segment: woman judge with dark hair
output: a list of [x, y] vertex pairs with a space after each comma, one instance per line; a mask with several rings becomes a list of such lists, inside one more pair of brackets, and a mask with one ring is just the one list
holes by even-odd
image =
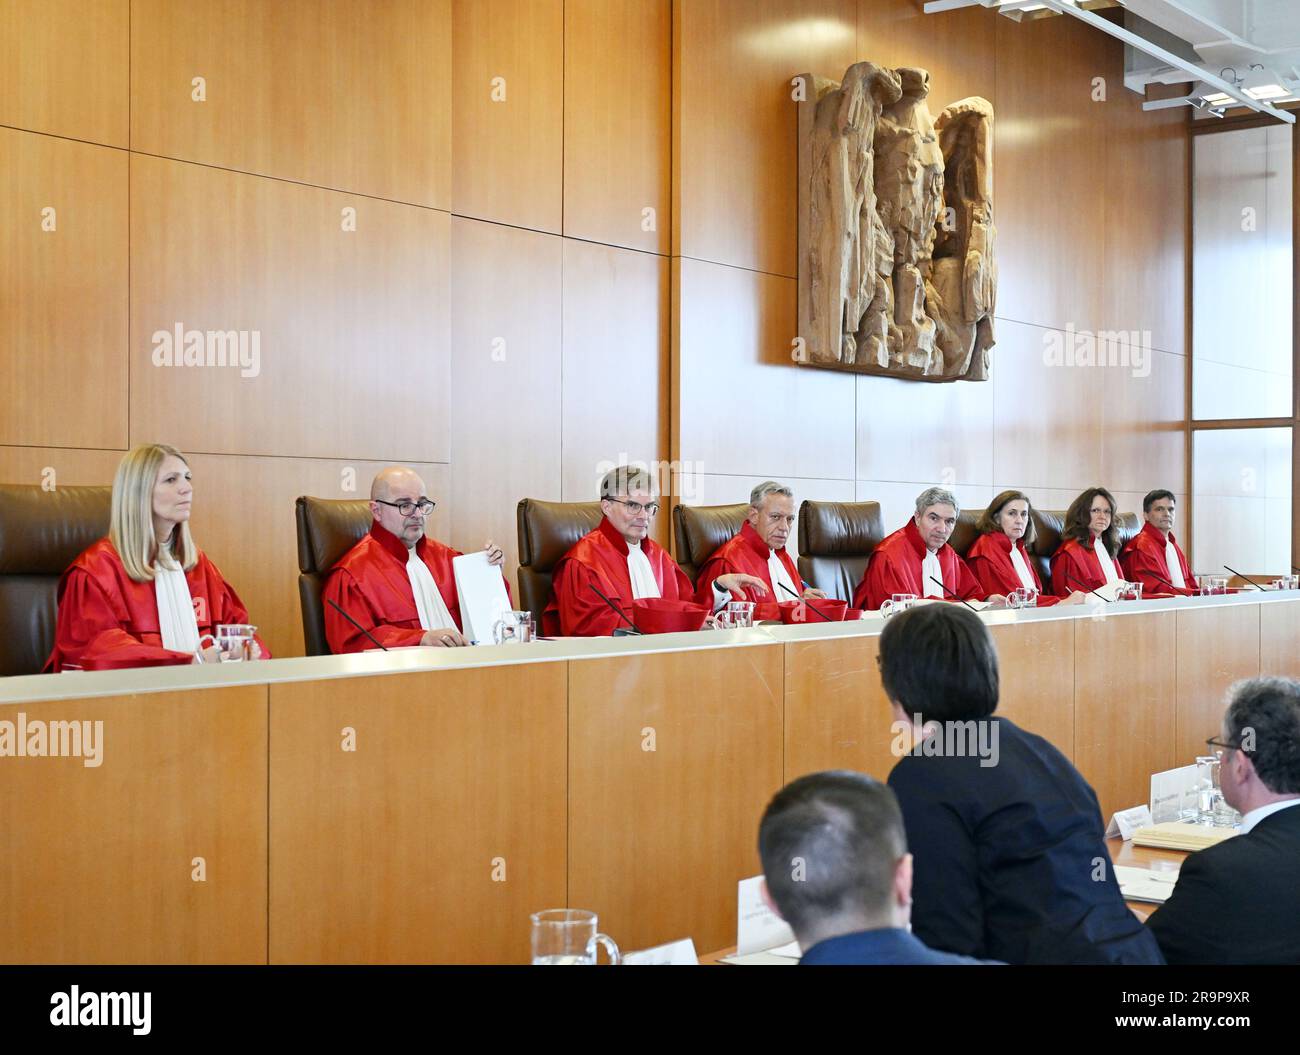
[[1044, 607], [1063, 602], [1069, 604], [1083, 603], [1084, 595], [1076, 590], [1064, 599], [1044, 593], [1036, 568], [1025, 547], [1035, 539], [1031, 505], [1027, 496], [1020, 491], [1008, 490], [996, 496], [977, 522], [976, 527], [980, 534], [965, 556], [966, 562], [980, 583], [985, 595], [1008, 594], [1018, 589], [1032, 590], [1039, 594], [1038, 605]]
[[1076, 590], [1097, 590], [1109, 583], [1125, 581], [1116, 562], [1120, 545], [1116, 503], [1111, 493], [1103, 487], [1093, 487], [1080, 494], [1071, 504], [1066, 514], [1061, 543], [1051, 559], [1053, 593], [1063, 597]]

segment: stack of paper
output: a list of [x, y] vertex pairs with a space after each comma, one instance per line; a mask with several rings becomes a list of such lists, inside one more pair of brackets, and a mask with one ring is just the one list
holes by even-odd
[[1237, 830], [1232, 828], [1211, 827], [1179, 821], [1157, 823], [1137, 830], [1133, 833], [1132, 840], [1135, 844], [1159, 848], [1192, 851], [1197, 851], [1216, 844], [1237, 834]]
[[1116, 865], [1114, 868], [1124, 899], [1148, 902], [1163, 904], [1173, 891], [1179, 874], [1177, 869], [1159, 871], [1143, 868]]

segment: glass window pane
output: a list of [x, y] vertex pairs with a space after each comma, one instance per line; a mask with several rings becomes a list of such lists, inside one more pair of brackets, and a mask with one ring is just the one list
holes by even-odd
[[1251, 577], [1274, 577], [1288, 572], [1291, 554], [1291, 470], [1292, 441], [1291, 428], [1202, 430], [1193, 433], [1194, 546], [1190, 558], [1195, 574], [1220, 573], [1226, 564]]
[[1193, 204], [1193, 417], [1197, 419], [1291, 416], [1292, 308], [1292, 200], [1291, 126], [1279, 125], [1197, 136], [1194, 140]]

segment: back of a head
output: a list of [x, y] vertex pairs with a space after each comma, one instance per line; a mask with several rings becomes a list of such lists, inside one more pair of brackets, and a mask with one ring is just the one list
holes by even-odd
[[875, 921], [880, 926], [888, 925], [896, 866], [907, 851], [901, 812], [892, 789], [870, 777], [851, 771], [828, 771], [797, 778], [776, 794], [767, 807], [759, 828], [759, 851], [769, 892], [782, 915], [799, 936], [814, 932], [838, 918]]
[[1225, 731], [1232, 743], [1239, 744], [1250, 759], [1261, 782], [1273, 793], [1279, 795], [1300, 795], [1300, 681], [1281, 677], [1261, 677], [1240, 682], [1233, 686], [1225, 719]]
[[999, 692], [999, 671], [996, 651], [987, 628], [974, 612], [958, 604], [938, 603], [912, 608], [889, 618], [879, 639], [880, 675], [887, 696], [911, 716], [919, 712], [925, 720], [960, 721], [986, 718], [996, 710]]

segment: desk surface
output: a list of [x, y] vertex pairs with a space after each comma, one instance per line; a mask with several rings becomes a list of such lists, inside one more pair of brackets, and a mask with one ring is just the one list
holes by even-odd
[[[1107, 848], [1113, 863], [1117, 865], [1160, 871], [1176, 869], [1187, 856], [1186, 852], [1160, 849], [1140, 846], [1116, 837], [1107, 839]], [[700, 965], [713, 965], [721, 963], [723, 958], [735, 954], [735, 945], [699, 956]], [[1145, 921], [1157, 906], [1147, 902], [1125, 902], [1138, 918]]]

